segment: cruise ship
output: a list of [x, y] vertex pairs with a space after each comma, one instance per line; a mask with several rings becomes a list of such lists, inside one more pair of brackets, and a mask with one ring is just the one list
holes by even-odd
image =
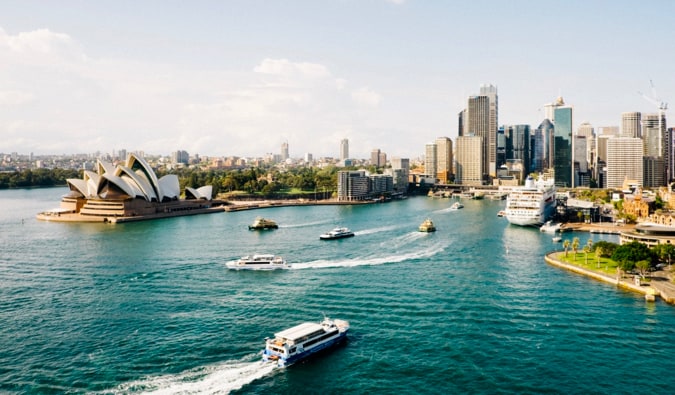
[[523, 226], [538, 226], [546, 222], [555, 213], [556, 201], [556, 191], [553, 179], [545, 180], [541, 175], [536, 182], [532, 177], [528, 176], [524, 186], [513, 189], [508, 195], [504, 215], [511, 224]]
[[273, 361], [280, 367], [285, 367], [290, 365], [322, 350], [338, 344], [344, 340], [349, 329], [349, 322], [344, 320], [325, 318], [319, 323], [306, 322], [276, 333], [274, 339], [266, 338], [266, 346], [262, 353], [262, 360], [266, 362]]

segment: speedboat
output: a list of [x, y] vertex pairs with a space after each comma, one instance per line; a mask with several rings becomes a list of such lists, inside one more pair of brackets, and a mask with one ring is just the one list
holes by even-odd
[[273, 229], [277, 229], [278, 227], [277, 223], [274, 221], [270, 219], [266, 219], [261, 217], [257, 217], [254, 222], [250, 225], [248, 227], [249, 230], [256, 230]]
[[268, 270], [287, 269], [290, 267], [282, 257], [271, 254], [258, 254], [250, 256], [245, 256], [237, 260], [225, 263], [228, 269], [239, 270]]
[[464, 206], [463, 204], [459, 202], [456, 202], [451, 205], [450, 210], [457, 210], [463, 208]]
[[552, 236], [552, 241], [555, 242], [560, 242], [562, 241], [562, 237], [560, 236], [554, 236], [553, 238]]
[[336, 227], [330, 231], [319, 236], [320, 240], [327, 240], [344, 238], [353, 237], [354, 233], [346, 227]]
[[426, 219], [419, 227], [419, 231], [422, 232], [435, 232], [436, 228], [431, 219]]
[[554, 223], [550, 220], [546, 222], [539, 228], [541, 232], [549, 233], [553, 233], [560, 232], [561, 230], [561, 223]]
[[349, 327], [349, 322], [344, 320], [325, 318], [319, 323], [306, 322], [274, 334], [274, 339], [265, 338], [265, 348], [262, 353], [262, 359], [266, 362], [274, 362], [280, 367], [285, 367], [308, 357], [313, 354], [338, 344], [347, 338], [346, 337]]

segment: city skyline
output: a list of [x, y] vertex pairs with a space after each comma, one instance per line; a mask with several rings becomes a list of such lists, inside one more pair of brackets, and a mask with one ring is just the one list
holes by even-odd
[[[492, 84], [499, 89], [499, 125], [529, 124], [533, 131], [544, 119], [544, 105], [561, 96], [574, 110], [574, 131], [584, 121], [595, 127], [621, 126], [623, 112], [656, 113], [656, 107], [637, 92], [668, 102], [675, 99], [675, 83], [667, 66], [675, 61], [668, 26], [675, 4], [658, 1], [646, 7], [634, 2], [569, 2], [559, 6], [525, 1], [507, 5], [488, 1], [431, 4], [427, 2], [374, 0], [367, 2], [336, 1], [317, 4], [305, 0], [289, 3], [205, 1], [187, 5], [173, 2], [23, 2], [0, 5], [0, 152], [31, 152], [35, 155], [120, 150], [168, 153], [180, 149], [206, 156], [255, 156], [278, 151], [282, 142], [288, 142], [291, 157], [340, 157], [339, 142], [347, 138], [352, 158], [367, 158], [375, 146], [392, 156], [416, 158], [424, 154], [425, 143], [443, 135], [457, 139], [457, 114], [466, 107], [468, 97], [479, 94], [479, 85]], [[639, 48], [637, 56], [626, 57], [626, 48]], [[638, 54], [659, 53], [657, 61]]]

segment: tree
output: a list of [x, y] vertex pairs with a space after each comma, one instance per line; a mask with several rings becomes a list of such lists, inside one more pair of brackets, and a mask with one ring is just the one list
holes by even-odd
[[648, 260], [641, 260], [637, 262], [636, 262], [635, 266], [638, 270], [640, 275], [644, 278], [646, 273], [649, 269], [652, 263]]
[[574, 254], [574, 258], [576, 261], [576, 257], [577, 251], [580, 245], [580, 242], [578, 237], [574, 237], [572, 241], [572, 246], [571, 244]]
[[610, 258], [618, 263], [622, 270], [629, 272], [635, 268], [636, 262], [643, 260], [647, 260], [651, 264], [653, 255], [651, 250], [646, 245], [636, 241], [634, 241], [620, 246], [619, 245]]
[[591, 250], [591, 248], [587, 245], [583, 247], [583, 250], [585, 254], [585, 264], [588, 265], [588, 254]]
[[570, 246], [570, 241], [567, 239], [563, 241], [563, 245], [565, 252], [565, 256], [566, 258], [568, 254], [568, 250]]
[[600, 268], [600, 264], [602, 256], [604, 252], [602, 246], [596, 246], [595, 250], [595, 254], [597, 263], [597, 268]]
[[619, 246], [618, 244], [605, 241], [599, 241], [594, 244], [593, 248], [596, 250], [601, 247], [602, 255], [604, 257], [610, 257], [612, 256], [614, 252]]

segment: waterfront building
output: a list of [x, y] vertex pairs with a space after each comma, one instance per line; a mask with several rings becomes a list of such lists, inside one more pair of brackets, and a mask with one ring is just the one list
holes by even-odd
[[623, 137], [639, 138], [642, 136], [641, 131], [641, 112], [623, 112], [622, 115], [622, 122], [620, 136]]
[[[553, 165], [554, 169], [555, 185], [561, 187], [574, 187], [574, 158], [572, 132], [573, 128], [572, 107], [561, 105], [554, 108], [554, 142]], [[562, 98], [559, 98], [560, 103], [563, 103]]]
[[340, 147], [340, 161], [344, 161], [349, 158], [349, 139], [345, 138], [341, 140]]
[[357, 171], [338, 171], [337, 199], [341, 201], [364, 200], [369, 197], [369, 182], [364, 170]]
[[651, 248], [660, 244], [675, 244], [675, 226], [658, 224], [649, 222], [637, 224], [633, 230], [620, 232], [619, 241], [621, 245], [633, 242], [639, 242], [646, 245]]
[[448, 184], [453, 173], [453, 147], [452, 140], [447, 137], [440, 137], [435, 140], [436, 150], [436, 177], [441, 184]]
[[98, 160], [95, 171], [84, 170], [82, 179], [66, 179], [70, 192], [61, 199], [60, 209], [38, 214], [38, 219], [49, 220], [83, 222], [102, 222], [119, 217], [155, 217], [166, 216], [170, 213], [185, 213], [210, 207], [212, 198], [212, 186], [204, 186], [198, 189], [185, 187], [185, 200], [180, 200], [179, 180], [176, 174], [169, 174], [159, 178], [144, 158], [130, 153], [125, 163], [114, 166], [110, 163]]
[[638, 138], [616, 137], [607, 139], [607, 157], [606, 161], [607, 177], [607, 184], [604, 188], [613, 188], [617, 189], [622, 188], [625, 178], [637, 180], [642, 186], [643, 170], [642, 140]]
[[437, 147], [435, 143], [427, 143], [425, 146], [425, 154], [424, 163], [425, 171], [424, 169], [425, 174], [435, 180], [437, 172], [438, 167], [437, 160]]
[[393, 157], [391, 160], [391, 169], [387, 169], [384, 171], [391, 170], [391, 174], [393, 178], [393, 184], [395, 192], [401, 192], [403, 193], [407, 191], [409, 182], [410, 166], [410, 160], [407, 158]]
[[464, 185], [469, 185], [478, 186], [483, 184], [483, 176], [484, 172], [483, 167], [484, 162], [481, 155], [483, 148], [483, 137], [474, 135], [470, 136], [458, 136], [456, 151], [457, 159], [455, 173], [455, 182]]
[[393, 191], [393, 178], [391, 175], [383, 174], [373, 174], [368, 176], [369, 186], [369, 195], [372, 197], [379, 197], [384, 194], [391, 194]]

